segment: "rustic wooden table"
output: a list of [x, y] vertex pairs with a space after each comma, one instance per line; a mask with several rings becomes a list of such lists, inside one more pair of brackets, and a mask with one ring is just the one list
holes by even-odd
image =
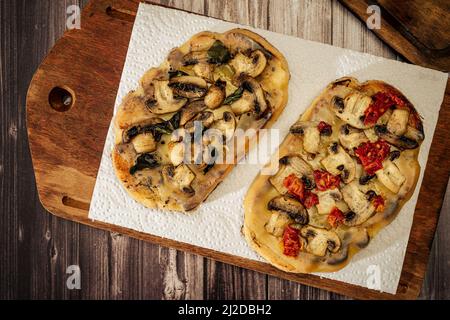
[[[0, 183], [1, 189], [0, 214], [0, 250], [2, 254], [0, 261], [0, 299], [26, 298], [87, 299], [317, 299], [345, 299], [345, 297], [210, 260], [202, 257], [146, 243], [116, 234], [94, 229], [54, 217], [43, 209], [38, 199], [28, 145], [25, 121], [25, 98], [29, 82], [40, 62], [66, 28], [66, 9], [71, 5], [84, 6], [88, 0], [1, 0], [0, 5], [0, 118], [1, 124]], [[172, 0], [160, 2], [171, 6], [253, 26], [395, 59], [397, 55], [336, 1], [246, 0], [213, 1], [201, 0]], [[437, 231], [426, 277], [420, 297], [424, 299], [450, 299], [450, 236], [447, 230], [450, 226], [450, 197], [448, 188]], [[79, 265], [81, 269], [81, 290], [69, 290], [66, 286], [66, 268], [70, 265]]]

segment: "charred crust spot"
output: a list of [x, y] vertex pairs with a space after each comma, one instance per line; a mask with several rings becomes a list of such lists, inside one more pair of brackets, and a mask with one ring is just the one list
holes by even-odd
[[376, 125], [374, 128], [376, 134], [378, 135], [382, 134], [386, 134], [388, 131], [386, 126], [384, 125]]
[[332, 99], [332, 103], [335, 108], [341, 113], [343, 112], [345, 106], [344, 101], [341, 97], [337, 96], [334, 96]]
[[345, 213], [345, 220], [348, 222], [354, 219], [356, 215], [356, 213], [352, 211], [348, 211], [350, 212]]
[[346, 124], [341, 127], [341, 132], [345, 134], [346, 135], [347, 135], [351, 132], [350, 131], [348, 124]]
[[301, 127], [294, 127], [290, 129], [290, 132], [294, 134], [298, 134], [303, 135], [304, 133], [304, 129]]
[[410, 148], [413, 149], [417, 147], [418, 147], [418, 142], [407, 137], [402, 135], [402, 136], [398, 137], [400, 138], [398, 139]]
[[310, 229], [308, 229], [306, 233], [306, 235], [308, 238], [311, 237], [315, 237], [317, 235], [316, 232]]
[[372, 190], [370, 190], [366, 192], [366, 197], [368, 201], [370, 201], [375, 197], [377, 196], [376, 192]]
[[307, 176], [303, 175], [301, 179], [305, 186], [305, 188], [309, 190], [314, 188], [314, 184], [311, 179], [310, 180]]
[[149, 100], [148, 98], [145, 102], [145, 106], [150, 109], [156, 105], [157, 101], [155, 99], [151, 98]]
[[289, 162], [289, 157], [287, 156], [285, 156], [279, 159], [279, 163], [283, 165], [287, 165]]
[[254, 104], [254, 108], [256, 113], [258, 114], [262, 111], [261, 110], [258, 100], [255, 99]]
[[351, 81], [350, 79], [344, 79], [342, 80], [335, 81], [332, 85], [332, 88], [334, 88], [339, 85], [346, 86], [347, 88]]
[[337, 153], [338, 151], [338, 144], [339, 143], [335, 142], [331, 145], [330, 149], [333, 153]]
[[173, 177], [174, 175], [174, 168], [173, 166], [169, 166], [167, 169], [167, 174], [169, 177]]
[[366, 174], [368, 175], [364, 175], [359, 178], [359, 183], [360, 185], [364, 185], [368, 183], [369, 181], [375, 177], [375, 175], [370, 175]]
[[331, 251], [336, 247], [336, 243], [335, 242], [331, 240], [327, 240], [327, 248]]
[[249, 91], [247, 92], [253, 93], [253, 89], [251, 85], [248, 81], [244, 81], [242, 84], [243, 89]]
[[231, 120], [232, 120], [233, 117], [232, 116], [230, 112], [224, 112], [223, 115], [223, 119], [227, 122]]
[[332, 130], [331, 126], [329, 127], [327, 127], [323, 129], [320, 133], [320, 135], [325, 136], [331, 136], [332, 132]]
[[401, 151], [395, 150], [391, 152], [389, 156], [389, 158], [392, 162], [393, 161], [398, 158], [400, 157], [400, 152]]
[[196, 59], [189, 59], [185, 61], [184, 61], [183, 65], [186, 66], [196, 65], [199, 61]]
[[215, 84], [218, 88], [223, 89], [226, 87], [226, 82], [222, 80], [218, 79], [215, 83]]
[[190, 197], [194, 195], [195, 194], [195, 190], [191, 187], [184, 187], [182, 190], [184, 194], [185, 194]]

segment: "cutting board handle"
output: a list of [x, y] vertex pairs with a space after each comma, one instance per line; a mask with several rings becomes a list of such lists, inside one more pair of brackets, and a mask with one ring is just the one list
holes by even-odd
[[56, 43], [37, 70], [30, 84], [27, 96], [27, 124], [30, 148], [40, 200], [45, 208], [55, 214], [70, 218], [74, 215], [86, 218], [106, 135], [112, 114], [116, 95], [127, 51], [129, 40], [139, 1], [126, 1], [103, 0], [90, 2], [81, 13], [81, 28], [67, 31]]

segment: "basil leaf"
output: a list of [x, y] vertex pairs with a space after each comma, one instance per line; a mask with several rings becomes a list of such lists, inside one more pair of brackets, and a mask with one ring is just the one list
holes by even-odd
[[239, 87], [238, 89], [227, 97], [226, 98], [223, 103], [225, 105], [229, 105], [238, 100], [242, 97], [244, 89], [242, 88], [244, 87]]
[[219, 64], [225, 63], [230, 60], [231, 56], [229, 51], [220, 40], [216, 40], [207, 52], [208, 59], [208, 63]]

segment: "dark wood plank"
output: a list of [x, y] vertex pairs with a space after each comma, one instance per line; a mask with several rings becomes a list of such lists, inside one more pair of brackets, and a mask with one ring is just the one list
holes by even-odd
[[446, 300], [450, 299], [450, 274], [449, 270], [450, 262], [450, 235], [448, 231], [450, 226], [450, 182], [447, 186], [447, 190], [438, 225], [428, 265], [428, 269], [419, 299], [431, 299]]
[[384, 0], [339, 0], [350, 10], [364, 22], [373, 14], [373, 11], [367, 10], [369, 5], [377, 5], [380, 12], [380, 28], [373, 28], [373, 32], [409, 61], [416, 64], [448, 72], [450, 69], [450, 47], [448, 31], [450, 23], [450, 3], [446, 0], [412, 0], [406, 1]]

